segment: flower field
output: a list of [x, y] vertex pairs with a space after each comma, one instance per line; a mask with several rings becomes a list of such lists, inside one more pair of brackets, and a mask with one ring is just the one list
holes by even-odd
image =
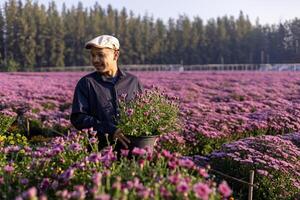
[[[91, 140], [87, 136], [93, 137], [93, 131], [76, 133], [69, 122], [73, 92], [77, 82], [86, 72], [61, 72], [59, 73], [0, 73], [0, 112], [6, 116], [16, 116], [21, 113], [29, 122], [32, 131], [34, 127], [43, 130], [50, 128], [60, 132], [70, 129], [68, 136], [54, 137], [46, 143], [31, 143], [30, 137], [18, 142], [11, 142], [16, 135], [0, 135], [0, 186], [0, 196], [4, 199], [153, 199], [224, 199], [231, 197], [242, 199], [247, 196], [247, 189], [241, 185], [218, 176], [199, 164], [203, 158], [212, 168], [242, 179], [248, 178], [249, 170], [256, 170], [256, 187], [254, 191], [254, 199], [300, 199], [300, 145], [300, 73], [282, 72], [140, 72], [135, 72], [147, 90], [156, 85], [168, 94], [179, 98], [180, 118], [183, 127], [181, 131], [167, 133], [161, 137], [155, 150], [135, 149], [135, 159], [127, 159], [126, 152], [118, 159], [110, 147], [100, 152], [96, 147], [97, 140]], [[87, 145], [93, 150], [88, 152]]]

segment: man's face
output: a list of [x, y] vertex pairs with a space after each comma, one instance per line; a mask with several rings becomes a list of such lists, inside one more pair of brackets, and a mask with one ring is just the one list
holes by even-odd
[[98, 72], [103, 73], [107, 73], [107, 72], [112, 70], [112, 68], [116, 67], [116, 63], [118, 58], [118, 51], [112, 50], [114, 49], [104, 48], [99, 49], [101, 48], [92, 47], [91, 52], [91, 60], [93, 65]]

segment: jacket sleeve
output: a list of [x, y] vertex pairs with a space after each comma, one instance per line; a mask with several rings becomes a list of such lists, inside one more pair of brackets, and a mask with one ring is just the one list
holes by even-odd
[[84, 79], [81, 79], [77, 84], [75, 90], [73, 98], [72, 109], [70, 120], [72, 124], [75, 128], [79, 130], [92, 127], [96, 130], [101, 133], [103, 133], [103, 125], [101, 121], [100, 121], [95, 117], [90, 114], [91, 109], [89, 105], [88, 96], [88, 88], [86, 83]]
[[137, 86], [138, 90], [138, 92], [141, 93], [144, 91], [144, 88], [139, 79], [137, 79], [138, 88]]

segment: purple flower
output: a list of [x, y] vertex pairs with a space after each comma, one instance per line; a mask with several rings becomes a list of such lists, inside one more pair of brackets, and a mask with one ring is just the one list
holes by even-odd
[[86, 192], [83, 185], [78, 185], [74, 186], [74, 188], [75, 192], [74, 190], [71, 194], [71, 198], [81, 200], [85, 199], [86, 195], [85, 194]]
[[5, 167], [3, 168], [5, 172], [10, 173], [12, 173], [14, 171], [14, 167], [10, 165], [5, 165], [7, 166], [3, 166]]
[[102, 174], [99, 172], [98, 172], [94, 174], [92, 178], [93, 183], [97, 186], [99, 186], [101, 184]]
[[76, 171], [72, 168], [70, 168], [67, 170], [62, 174], [61, 173], [61, 178], [66, 182], [70, 180], [74, 175], [74, 171]]
[[29, 199], [33, 199], [37, 197], [37, 189], [34, 187], [29, 188], [24, 194], [24, 198], [25, 197]]
[[54, 180], [51, 185], [51, 188], [54, 190], [56, 190], [59, 185], [59, 182], [56, 180]]
[[39, 198], [39, 200], [47, 200], [48, 199], [47, 196], [43, 195], [42, 194]]
[[121, 149], [121, 155], [125, 157], [127, 157], [129, 153], [129, 150], [123, 149]]
[[104, 151], [103, 153], [105, 154], [101, 157], [100, 161], [103, 162], [106, 167], [109, 167], [113, 161], [115, 161], [117, 158], [115, 154], [114, 153], [112, 148], [109, 148], [108, 151]]
[[94, 131], [94, 130], [90, 132], [90, 134], [92, 137], [96, 137], [97, 133], [97, 131]]
[[130, 108], [127, 110], [127, 114], [129, 117], [133, 115], [134, 111], [134, 110]]
[[22, 200], [24, 199], [20, 196], [18, 196], [14, 199], [17, 200]]
[[222, 183], [218, 186], [218, 190], [221, 194], [221, 195], [225, 197], [229, 197], [232, 193], [232, 191], [228, 185], [226, 181], [222, 181]]
[[40, 189], [42, 190], [46, 190], [50, 185], [50, 179], [48, 178], [44, 178], [40, 185]]
[[149, 111], [145, 111], [144, 114], [144, 116], [148, 116], [149, 115]]
[[209, 187], [209, 186], [203, 183], [196, 183], [193, 187], [193, 191], [195, 192], [195, 196], [200, 199], [207, 200], [209, 199], [209, 196], [212, 191]]
[[172, 175], [168, 177], [168, 179], [172, 184], [176, 185], [180, 180], [180, 178], [178, 174], [174, 175]]
[[187, 193], [189, 191], [189, 187], [187, 183], [184, 181], [183, 181], [179, 182], [179, 183], [176, 187], [177, 192], [182, 193]]
[[146, 150], [142, 148], [134, 147], [133, 151], [132, 149], [132, 154], [135, 155], [142, 156], [146, 154]]
[[137, 194], [141, 199], [148, 199], [150, 195], [151, 191], [151, 189], [149, 188], [144, 188], [140, 190], [139, 190]]
[[121, 178], [122, 177], [118, 176], [117, 175], [116, 180], [113, 184], [112, 187], [114, 189], [121, 190], [122, 186], [121, 182]]
[[207, 178], [209, 176], [207, 172], [204, 168], [200, 168], [198, 171], [200, 175], [204, 177], [205, 178]]
[[168, 167], [171, 169], [175, 169], [177, 166], [177, 162], [175, 161], [169, 161], [168, 163]]
[[179, 160], [179, 166], [187, 168], [191, 168], [195, 166], [194, 162], [188, 159], [183, 159]]
[[128, 189], [140, 189], [144, 188], [142, 183], [140, 183], [140, 180], [136, 177], [132, 180], [134, 181], [127, 181], [126, 184]]
[[95, 163], [98, 163], [101, 159], [101, 154], [99, 153], [93, 153], [88, 157], [88, 161]]
[[163, 156], [168, 159], [171, 159], [173, 156], [170, 152], [164, 149], [163, 151], [162, 149], [162, 156]]
[[29, 182], [30, 181], [26, 178], [22, 178], [21, 180], [20, 178], [20, 183], [23, 185], [27, 185]]
[[172, 196], [171, 192], [163, 186], [161, 186], [160, 189], [160, 194], [161, 194], [163, 198], [168, 199]]
[[99, 194], [101, 195], [97, 195], [95, 198], [95, 200], [110, 200], [111, 198], [109, 194]]
[[268, 171], [259, 169], [255, 170], [257, 171], [257, 173], [263, 176], [267, 176], [269, 174]]
[[92, 138], [88, 140], [90, 141], [89, 142], [92, 144], [98, 143], [96, 142], [98, 141], [97, 138]]
[[71, 197], [71, 195], [67, 189], [62, 190], [64, 191], [58, 191], [56, 192], [56, 196], [61, 197], [63, 199], [70, 199]]
[[71, 143], [73, 144], [69, 145], [69, 149], [72, 151], [75, 151], [76, 152], [81, 150], [82, 148], [80, 144], [76, 143]]

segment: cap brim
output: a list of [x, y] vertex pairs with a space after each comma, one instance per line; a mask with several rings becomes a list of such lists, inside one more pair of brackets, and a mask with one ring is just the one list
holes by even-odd
[[94, 47], [102, 49], [103, 47], [97, 45], [92, 43], [87, 43], [85, 46], [86, 49], [92, 49], [90, 48]]
[[91, 49], [93, 47], [101, 49], [103, 49], [108, 48], [106, 49], [120, 50], [116, 48], [107, 47], [103, 47], [95, 44], [89, 43], [90, 44], [86, 44], [85, 47], [87, 49]]

